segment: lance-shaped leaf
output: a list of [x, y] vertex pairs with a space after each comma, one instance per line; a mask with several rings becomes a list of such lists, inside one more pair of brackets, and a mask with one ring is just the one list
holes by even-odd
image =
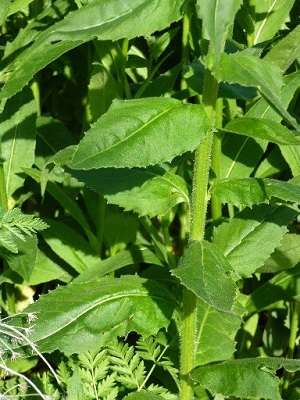
[[111, 167], [118, 168], [146, 167], [152, 165], [170, 161], [176, 156], [188, 151], [194, 150], [205, 137], [210, 125], [203, 107], [198, 105], [185, 105], [176, 99], [158, 98], [149, 98], [127, 101], [115, 100], [107, 113], [98, 120], [86, 134], [78, 146], [69, 165], [72, 169], [91, 169]]
[[300, 360], [296, 360], [280, 358], [273, 358], [263, 357], [261, 358], [254, 358], [240, 359], [199, 367], [192, 373], [192, 377], [213, 394], [221, 394], [226, 397], [231, 396], [241, 399], [263, 398], [270, 400], [282, 400], [279, 390], [279, 379], [274, 373], [282, 367], [292, 372], [300, 369]]
[[182, 11], [182, 0], [175, 0], [171, 2], [167, 0], [132, 0], [128, 3], [121, 0], [95, 0], [75, 11], [70, 13], [62, 20], [51, 26], [37, 36], [34, 44], [20, 54], [17, 58], [7, 65], [6, 69], [9, 73], [9, 78], [0, 94], [0, 98], [9, 97], [21, 89], [33, 76], [37, 72], [63, 54], [81, 44], [96, 38], [100, 40], [111, 40], [115, 41], [124, 38], [130, 39], [139, 36], [148, 36], [154, 32], [168, 27], [171, 23], [180, 19]]
[[279, 29], [281, 29], [286, 20], [293, 5], [294, 0], [267, 0], [265, 1], [259, 1], [255, 3], [255, 12], [257, 16], [257, 21], [255, 25], [254, 44], [266, 41], [272, 39]]
[[265, 178], [245, 178], [243, 179], [226, 179], [218, 181], [211, 187], [211, 193], [219, 198], [224, 203], [230, 203], [237, 206], [244, 205], [252, 206], [254, 204], [259, 204], [265, 202], [269, 202], [272, 197], [275, 197], [287, 202], [291, 202], [300, 203], [300, 185], [294, 183]]
[[[235, 336], [241, 324], [241, 319], [239, 316], [231, 314], [225, 314], [209, 305], [200, 299], [198, 299], [197, 306], [197, 320], [198, 318], [196, 345], [196, 364], [197, 366], [206, 364], [231, 358], [235, 351]], [[242, 311], [237, 313], [241, 315]]]
[[206, 241], [201, 242], [193, 241], [188, 247], [176, 269], [172, 270], [172, 274], [180, 279], [182, 284], [192, 291], [201, 299], [206, 303], [216, 309], [226, 313], [233, 314], [233, 307], [236, 294], [236, 286], [231, 275], [232, 268], [216, 245]]
[[225, 129], [227, 131], [256, 138], [261, 139], [282, 145], [300, 145], [300, 140], [287, 128], [279, 123], [275, 121], [270, 120], [261, 118], [249, 118], [245, 117], [231, 120], [226, 126]]
[[[68, 354], [84, 352], [88, 350], [97, 351], [99, 347], [108, 343], [117, 336], [126, 336], [130, 331], [135, 331], [144, 336], [156, 334], [159, 329], [168, 326], [175, 306], [176, 301], [164, 286], [154, 281], [143, 279], [137, 276], [123, 276], [119, 278], [110, 277], [86, 282], [72, 283], [64, 287], [59, 287], [54, 291], [43, 296], [25, 310], [36, 314], [38, 318], [35, 324], [35, 328], [29, 339], [36, 343], [41, 351], [51, 352], [57, 349]], [[12, 324], [19, 323], [18, 317], [11, 319]]]
[[186, 183], [180, 176], [175, 175], [159, 166], [155, 166], [144, 169], [134, 168], [130, 169], [126, 168], [121, 169], [111, 168], [87, 171], [67, 169], [75, 178], [84, 183], [90, 188], [103, 195], [109, 203], [116, 204], [128, 211], [132, 210], [140, 215], [148, 215], [152, 217], [165, 214], [174, 206], [182, 202], [189, 203], [189, 196]]
[[241, 0], [214, 0], [210, 1], [202, 0], [197, 0], [197, 2], [203, 22], [203, 26], [208, 36], [208, 38], [211, 42], [214, 50], [214, 55], [217, 64], [219, 62], [221, 54], [224, 49], [225, 44], [228, 33], [229, 27], [233, 24], [235, 16], [241, 4]]
[[244, 86], [256, 87], [267, 100], [295, 129], [300, 129], [294, 118], [287, 112], [286, 107], [279, 94], [280, 90], [283, 85], [283, 80], [281, 74], [280, 68], [270, 62], [263, 59], [260, 59], [250, 54], [243, 52], [239, 52], [229, 55], [227, 53], [222, 54], [220, 64], [214, 69], [213, 73], [218, 81], [226, 81], [230, 83], [238, 83]]
[[282, 72], [285, 72], [290, 66], [300, 55], [300, 44], [299, 40], [300, 30], [300, 25], [297, 25], [294, 30], [284, 37], [277, 43], [276, 43], [266, 55], [265, 59], [275, 64], [280, 67]]
[[1, 132], [0, 130], [2, 156], [6, 159], [3, 165], [7, 196], [10, 197], [18, 188], [22, 187], [25, 177], [22, 168], [31, 167], [34, 161], [34, 157], [36, 133], [36, 103], [30, 89], [27, 86], [23, 91], [19, 93], [5, 103], [4, 109], [0, 116], [0, 120]]
[[[241, 276], [248, 277], [257, 270], [270, 255], [279, 244], [283, 236], [287, 230], [287, 225], [294, 219], [297, 214], [297, 210], [291, 207], [285, 206], [273, 206], [266, 204], [262, 204], [258, 206], [255, 206], [251, 209], [247, 208], [237, 214], [227, 223], [223, 223], [215, 230], [214, 237], [214, 243], [219, 247], [234, 270]], [[259, 242], [259, 251], [256, 250]]]

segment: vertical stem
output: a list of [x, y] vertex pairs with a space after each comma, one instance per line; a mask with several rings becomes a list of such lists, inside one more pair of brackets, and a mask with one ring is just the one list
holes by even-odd
[[[189, 42], [190, 28], [192, 15], [190, 1], [187, 1], [185, 5], [185, 10], [183, 18], [182, 40], [182, 59], [183, 65], [187, 64], [189, 60]], [[182, 90], [187, 88], [187, 86], [186, 82], [183, 77], [181, 80], [181, 88]]]
[[[293, 309], [291, 325], [290, 330], [290, 334], [288, 347], [287, 358], [292, 358], [294, 357], [296, 342], [299, 327], [300, 315], [300, 301], [295, 301]], [[282, 387], [283, 395], [284, 395], [289, 386], [291, 378], [291, 373], [287, 371], [285, 371], [283, 377], [283, 382]]]
[[[218, 133], [214, 135], [213, 140], [212, 167], [215, 174], [216, 178], [219, 178], [220, 174], [221, 149], [222, 140], [221, 136]], [[222, 205], [220, 200], [216, 196], [212, 196], [211, 201], [211, 208], [213, 221], [216, 222], [220, 221], [222, 214]], [[223, 102], [221, 98], [218, 98], [216, 104], [216, 128], [222, 128], [223, 106]]]
[[5, 178], [3, 166], [4, 160], [0, 155], [0, 206], [5, 209], [9, 208], [8, 207], [8, 201], [7, 197], [6, 188]]
[[[208, 116], [211, 122], [211, 129], [208, 133], [205, 139], [199, 146], [196, 151], [193, 184], [191, 213], [190, 236], [190, 241], [202, 241], [204, 237], [208, 197], [207, 193], [209, 173], [211, 162], [211, 154], [215, 121], [216, 104], [218, 87], [218, 83], [212, 75], [209, 70], [206, 70], [204, 81], [203, 98], [203, 102]], [[184, 287], [181, 329], [181, 363], [180, 376], [181, 400], [188, 400], [193, 399], [193, 383], [190, 374], [195, 366], [195, 351], [196, 335], [197, 313], [197, 299], [194, 293]]]

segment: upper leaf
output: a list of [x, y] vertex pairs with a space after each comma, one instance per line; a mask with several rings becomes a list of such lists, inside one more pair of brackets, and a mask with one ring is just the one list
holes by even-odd
[[288, 129], [277, 122], [270, 120], [262, 118], [251, 118], [245, 117], [231, 120], [226, 126], [225, 129], [227, 131], [233, 132], [251, 137], [266, 140], [275, 143], [283, 145], [300, 145], [300, 140]]
[[[176, 301], [165, 287], [154, 281], [142, 279], [137, 276], [123, 276], [119, 278], [109, 277], [86, 282], [72, 283], [64, 287], [60, 287], [44, 296], [28, 307], [25, 311], [37, 314], [38, 322], [35, 326], [34, 332], [30, 335], [30, 339], [36, 343], [41, 351], [51, 352], [57, 349], [68, 354], [86, 352], [87, 350], [96, 351], [117, 336], [125, 336], [131, 331], [135, 331], [145, 336], [149, 336], [156, 333], [159, 329], [168, 325], [174, 309]], [[18, 317], [12, 319], [10, 323], [15, 324]]]
[[218, 81], [224, 80], [230, 83], [238, 83], [244, 86], [256, 87], [261, 93], [273, 106], [295, 129], [300, 129], [294, 118], [287, 112], [285, 104], [282, 101], [278, 93], [283, 85], [280, 68], [264, 59], [260, 59], [252, 55], [245, 52], [238, 52], [230, 55], [224, 53], [222, 54], [220, 64], [214, 69], [213, 73]]
[[272, 39], [273, 37], [283, 25], [286, 20], [293, 5], [294, 0], [268, 0], [264, 1], [259, 1], [255, 3], [255, 9], [257, 20], [255, 27], [254, 44], [255, 44]]
[[166, 161], [171, 161], [174, 157], [187, 151], [194, 150], [204, 138], [210, 125], [203, 107], [199, 106], [183, 104], [178, 100], [163, 98], [149, 98], [127, 101], [115, 100], [107, 113], [100, 118], [86, 134], [78, 146], [69, 165], [73, 169], [91, 169], [111, 167], [120, 168], [145, 167], [156, 164], [160, 164]]
[[200, 13], [202, 17], [203, 22], [203, 26], [214, 49], [214, 52], [216, 63], [218, 63], [221, 55], [224, 48], [229, 28], [233, 24], [235, 16], [241, 4], [241, 0], [214, 0], [210, 1], [202, 0], [196, 0], [200, 8]]
[[180, 262], [178, 268], [172, 270], [172, 274], [179, 278], [184, 286], [192, 291], [202, 300], [216, 309], [233, 315], [233, 307], [236, 294], [236, 286], [230, 274], [231, 266], [217, 247], [211, 243], [206, 241], [201, 242], [193, 241], [189, 245]]
[[11, 96], [18, 91], [40, 70], [66, 52], [79, 45], [95, 38], [102, 40], [118, 40], [124, 38], [130, 39], [139, 36], [147, 36], [156, 31], [166, 28], [173, 22], [181, 19], [182, 0], [175, 0], [171, 2], [167, 0], [132, 0], [128, 2], [121, 0], [96, 0], [70, 13], [62, 20], [51, 26], [37, 36], [34, 44], [19, 55], [7, 65], [6, 70], [9, 74], [9, 78], [0, 94], [0, 99]]

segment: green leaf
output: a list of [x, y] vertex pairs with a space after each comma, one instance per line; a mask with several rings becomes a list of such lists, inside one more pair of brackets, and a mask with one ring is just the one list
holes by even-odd
[[110, 257], [106, 259], [99, 261], [80, 274], [80, 275], [73, 280], [77, 282], [81, 282], [93, 280], [101, 277], [117, 270], [125, 266], [138, 264], [139, 263], [148, 264], [152, 264], [162, 266], [162, 263], [149, 248], [145, 247], [136, 246], [132, 246], [129, 250], [122, 250]]
[[69, 165], [73, 169], [91, 169], [112, 167], [116, 168], [133, 167], [145, 167], [170, 161], [176, 156], [188, 151], [194, 150], [205, 137], [210, 125], [203, 107], [198, 105], [185, 105], [177, 100], [165, 98], [149, 98], [126, 101], [115, 100], [107, 113], [98, 120], [86, 134], [78, 146]]
[[8, 1], [11, 3], [10, 8], [9, 14], [7, 15], [11, 15], [21, 10], [25, 7], [29, 5], [33, 0], [15, 0], [12, 2]]
[[296, 234], [288, 233], [284, 235], [280, 244], [274, 251], [269, 258], [265, 261], [263, 267], [259, 268], [258, 272], [263, 273], [272, 273], [277, 272], [295, 267], [300, 261], [300, 255], [299, 251], [300, 245], [300, 235]]
[[270, 51], [266, 54], [265, 59], [270, 62], [280, 67], [282, 72], [285, 72], [291, 65], [300, 55], [300, 43], [298, 39], [300, 32], [300, 27], [298, 24], [294, 30], [284, 37], [277, 43], [272, 47]]
[[65, 270], [59, 263], [56, 256], [49, 249], [45, 243], [39, 243], [39, 246], [35, 263], [31, 272], [30, 278], [28, 282], [29, 285], [39, 285], [37, 284], [53, 281], [55, 280], [66, 283], [70, 281], [74, 276], [70, 274], [70, 272]]
[[[260, 206], [255, 206], [251, 209], [247, 208], [237, 214], [227, 223], [223, 223], [215, 230], [213, 242], [219, 247], [232, 267], [240, 276], [247, 277], [251, 276], [268, 258], [274, 250], [279, 244], [283, 236], [287, 231], [287, 225], [294, 219], [297, 214], [297, 210], [287, 206], [273, 206], [265, 204], [258, 205]], [[259, 242], [259, 251], [257, 251], [257, 245]]]
[[148, 215], [152, 217], [165, 214], [174, 206], [182, 202], [189, 204], [189, 197], [186, 182], [179, 176], [167, 171], [163, 168], [159, 166], [155, 166], [144, 169], [132, 168], [133, 169], [122, 168], [124, 169], [108, 168], [88, 171], [67, 169], [75, 178], [84, 183], [90, 188], [103, 195], [109, 203], [116, 204], [128, 211], [133, 211], [139, 214], [139, 216]]
[[87, 269], [98, 261], [99, 257], [93, 250], [90, 244], [86, 241], [84, 237], [74, 229], [61, 222], [49, 220], [49, 228], [43, 232], [43, 236], [46, 242], [57, 255], [66, 262], [79, 273]]
[[259, 1], [255, 3], [255, 11], [257, 19], [255, 25], [254, 44], [266, 41], [272, 39], [277, 32], [281, 29], [288, 18], [289, 14], [295, 0], [268, 0], [266, 1]]
[[[82, 210], [72, 198], [58, 185], [54, 182], [49, 181], [47, 185], [47, 191], [65, 208], [82, 227], [86, 233], [89, 240], [92, 245], [98, 241], [95, 236], [91, 231], [91, 229], [87, 220]], [[41, 171], [31, 168], [27, 168], [23, 171], [38, 183], [41, 183]]]
[[224, 360], [231, 358], [235, 351], [235, 336], [241, 324], [241, 319], [235, 315], [223, 313], [207, 304], [200, 299], [198, 299], [197, 307], [198, 317], [197, 315], [198, 320], [196, 346], [196, 364], [197, 366], [206, 364], [212, 362]]
[[300, 264], [297, 264], [295, 267], [282, 272], [276, 275], [271, 279], [262, 285], [260, 286], [249, 295], [244, 305], [247, 309], [249, 313], [258, 312], [272, 308], [274, 308], [274, 304], [275, 304], [281, 301], [290, 301], [296, 299], [298, 300], [300, 295]]
[[125, 249], [129, 243], [134, 243], [137, 234], [139, 223], [137, 216], [127, 213], [123, 212], [121, 213], [109, 214], [105, 219], [105, 224], [103, 236], [104, 241], [111, 254], [112, 255], [121, 250]]
[[300, 145], [300, 140], [288, 129], [284, 126], [274, 121], [266, 119], [260, 118], [249, 118], [245, 117], [231, 120], [225, 127], [226, 131], [248, 136], [264, 140], [283, 145]]
[[36, 144], [35, 159], [34, 163], [38, 168], [43, 169], [50, 157], [51, 157], [64, 148], [75, 144], [74, 136], [70, 132], [60, 121], [50, 117], [39, 116], [37, 119], [37, 137]]
[[[67, 354], [87, 352], [87, 350], [98, 351], [99, 347], [108, 343], [117, 336], [126, 336], [130, 331], [135, 331], [144, 336], [149, 336], [156, 333], [161, 328], [168, 326], [177, 300], [161, 285], [154, 281], [142, 279], [137, 276], [123, 276], [119, 278], [109, 277], [86, 282], [72, 283], [64, 287], [59, 287], [42, 297], [27, 308], [26, 312], [37, 313], [38, 319], [35, 324], [34, 332], [30, 335], [30, 339], [38, 345], [40, 351], [52, 352], [57, 349]], [[16, 323], [17, 317], [10, 320], [12, 324]]]
[[[184, 72], [183, 76], [189, 87], [197, 93], [201, 94], [203, 93], [203, 89], [205, 70], [205, 66], [198, 59], [194, 59], [189, 65], [184, 66]], [[218, 90], [218, 97], [225, 98], [241, 99], [248, 100], [253, 99], [256, 95], [256, 90], [252, 87], [248, 87], [242, 86], [238, 84], [230, 84], [226, 82], [220, 82]]]
[[[289, 169], [289, 165], [287, 164], [280, 151], [279, 147], [275, 146], [270, 151], [266, 153], [266, 157], [261, 161], [256, 170], [254, 176], [257, 178], [266, 178], [276, 176], [276, 174], [283, 174], [283, 172]], [[291, 147], [286, 145], [282, 147]]]
[[[262, 118], [275, 121], [281, 123], [282, 117], [275, 109], [271, 107], [270, 103], [266, 99], [262, 98], [256, 102], [250, 109], [247, 113], [245, 117], [256, 118]], [[295, 93], [296, 88], [300, 85], [300, 71], [284, 76], [284, 86], [280, 89], [279, 94], [282, 103], [287, 109]]]
[[290, 371], [294, 371], [300, 369], [300, 360], [293, 360], [282, 358], [271, 358], [263, 357], [261, 358], [254, 358], [240, 359], [199, 367], [192, 373], [192, 377], [213, 394], [221, 394], [224, 396], [234, 396], [241, 399], [262, 398], [270, 400], [282, 400], [279, 390], [279, 379], [274, 372], [282, 367]]
[[203, 26], [208, 36], [207, 38], [211, 41], [214, 50], [214, 54], [216, 63], [219, 63], [222, 52], [223, 52], [229, 29], [233, 24], [235, 16], [241, 4], [241, 0], [214, 0], [210, 1], [202, 0], [196, 0], [199, 7], [203, 23]]
[[18, 249], [18, 254], [8, 253], [5, 258], [9, 265], [11, 269], [15, 271], [27, 282], [29, 283], [32, 272], [35, 267], [37, 259], [38, 248], [37, 247], [37, 236], [32, 236], [30, 237], [26, 237], [25, 241], [18, 239], [19, 238], [14, 239]]
[[226, 179], [218, 181], [211, 187], [211, 193], [219, 198], [224, 203], [230, 203], [236, 205], [246, 205], [251, 206], [254, 204], [259, 204], [264, 202], [268, 202], [274, 197], [287, 202], [291, 202], [300, 203], [300, 185], [294, 183], [265, 178], [246, 178], [242, 179]]
[[36, 37], [34, 44], [20, 54], [12, 63], [14, 67], [8, 63], [6, 70], [10, 72], [8, 80], [0, 93], [0, 99], [11, 96], [18, 91], [40, 70], [66, 52], [79, 45], [95, 38], [102, 40], [118, 40], [124, 38], [130, 39], [139, 36], [147, 36], [156, 31], [166, 28], [173, 22], [181, 19], [182, 0], [176, 0], [171, 3], [167, 0], [155, 0], [150, 2], [146, 0], [134, 0], [129, 3], [119, 0], [96, 0], [70, 13], [62, 20], [51, 26]]
[[220, 166], [222, 166], [220, 173], [219, 178], [247, 178], [251, 174], [258, 163], [267, 147], [268, 143], [264, 140], [256, 139], [232, 133], [225, 132], [224, 138], [222, 141], [222, 149]]
[[202, 300], [209, 305], [218, 310], [226, 313], [233, 314], [233, 307], [236, 294], [236, 286], [230, 274], [232, 268], [216, 245], [206, 241], [200, 242], [194, 241], [190, 243], [177, 268], [172, 270], [172, 274], [180, 279], [181, 283], [196, 294]]
[[[121, 98], [121, 94], [122, 92], [120, 86], [117, 82], [113, 76], [103, 65], [99, 64], [95, 64], [93, 67], [90, 81], [89, 86], [88, 96], [89, 102], [89, 108], [93, 121], [95, 121], [107, 111], [111, 105], [112, 101], [116, 98]], [[101, 97], [101, 102], [98, 101]]]
[[291, 170], [293, 176], [295, 177], [300, 175], [300, 149], [299, 147], [294, 145], [289, 145], [291, 146], [280, 146], [280, 150], [283, 156]]
[[283, 84], [280, 68], [264, 59], [260, 59], [250, 54], [243, 52], [238, 52], [233, 54], [222, 54], [220, 65], [214, 69], [213, 73], [218, 81], [226, 81], [230, 83], [238, 83], [244, 86], [256, 87], [266, 99], [294, 128], [298, 130], [299, 126], [293, 117], [286, 111], [286, 107], [279, 94]]
[[11, 0], [2, 0], [1, 4], [0, 13], [0, 26], [4, 23], [9, 13], [10, 6], [11, 2]]
[[125, 397], [124, 396], [124, 400], [162, 400], [165, 398], [159, 395], [145, 390], [140, 390], [142, 391], [131, 393]]
[[6, 160], [3, 165], [5, 178], [7, 197], [10, 197], [18, 188], [22, 187], [25, 177], [22, 168], [31, 167], [34, 161], [34, 157], [36, 133], [36, 102], [30, 89], [26, 86], [23, 91], [14, 96], [5, 103], [3, 112], [0, 114], [1, 138], [1, 147], [2, 155]]

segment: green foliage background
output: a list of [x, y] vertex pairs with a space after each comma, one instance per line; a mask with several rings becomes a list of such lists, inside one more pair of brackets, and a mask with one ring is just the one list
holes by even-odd
[[[94, 399], [248, 399], [293, 400], [299, 398], [299, 262], [300, 145], [299, 136], [299, 110], [300, 4], [298, 0], [174, 0], [121, 0], [2, 0], [0, 12], [0, 254], [0, 303], [2, 311], [0, 349], [1, 395], [21, 396], [38, 394], [41, 398]], [[37, 316], [32, 330], [32, 320], [23, 315]]]

